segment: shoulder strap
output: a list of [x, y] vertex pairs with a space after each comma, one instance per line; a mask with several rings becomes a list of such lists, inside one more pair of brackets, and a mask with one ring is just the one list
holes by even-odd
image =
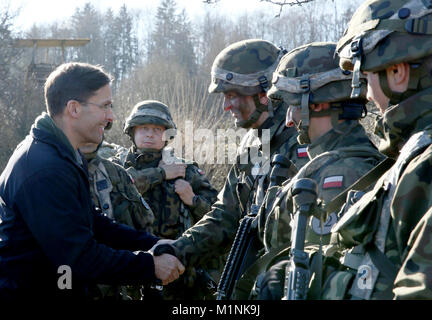
[[394, 265], [382, 251], [381, 252], [373, 242], [371, 245], [367, 247], [367, 251], [369, 254], [373, 263], [385, 277], [387, 283], [392, 287], [398, 272], [398, 268]]
[[345, 203], [347, 194], [351, 190], [364, 190], [373, 183], [374, 183], [394, 164], [395, 160], [391, 158], [386, 158], [375, 167], [362, 176], [362, 177], [347, 188], [339, 194], [334, 198], [328, 204], [325, 209], [328, 214], [337, 210]]

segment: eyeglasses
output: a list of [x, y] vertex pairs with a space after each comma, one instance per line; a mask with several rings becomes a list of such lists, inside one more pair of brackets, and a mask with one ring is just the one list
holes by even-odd
[[88, 105], [89, 104], [94, 105], [100, 108], [106, 112], [107, 111], [109, 110], [107, 109], [111, 109], [112, 111], [113, 105], [112, 103], [102, 104], [104, 105], [94, 103], [92, 102], [76, 100], [79, 102], [84, 105]]

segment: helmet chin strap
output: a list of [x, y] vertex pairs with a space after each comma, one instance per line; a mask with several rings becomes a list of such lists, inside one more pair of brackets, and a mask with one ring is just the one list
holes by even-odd
[[[261, 103], [259, 98], [259, 94], [257, 94], [253, 96], [254, 103], [255, 105], [255, 109], [252, 113], [247, 120], [236, 120], [235, 125], [237, 126], [235, 127], [249, 128], [255, 123], [257, 122], [263, 112], [268, 111], [268, 105], [263, 104]], [[268, 100], [271, 105], [270, 99], [268, 99]]]
[[[235, 122], [236, 127], [249, 128], [255, 123], [257, 122], [263, 112], [268, 112], [270, 118], [274, 116], [274, 110], [273, 105], [271, 99], [267, 99], [267, 105], [261, 103], [258, 93], [252, 96], [254, 101], [255, 107], [254, 111], [247, 120], [240, 120]], [[262, 90], [265, 94], [270, 88], [270, 84], [266, 76], [263, 75], [258, 78], [259, 84]]]

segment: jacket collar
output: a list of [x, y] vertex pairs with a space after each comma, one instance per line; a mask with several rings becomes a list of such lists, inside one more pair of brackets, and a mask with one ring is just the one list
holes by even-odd
[[61, 129], [56, 126], [53, 120], [47, 113], [43, 112], [35, 121], [30, 130], [30, 135], [36, 140], [50, 145], [56, 149], [61, 156], [70, 160], [74, 163], [81, 167], [82, 167], [83, 163], [83, 157], [79, 151], [75, 151], [68, 139]]
[[308, 153], [311, 159], [312, 159], [321, 154], [326, 152], [345, 147], [350, 147], [354, 145], [359, 143], [363, 144], [369, 140], [364, 129], [358, 121], [350, 120], [346, 120], [338, 125], [336, 129], [332, 129], [317, 139], [312, 143], [308, 147]]
[[394, 158], [398, 156], [400, 150], [412, 135], [423, 130], [432, 124], [432, 88], [428, 88], [416, 94], [396, 105], [389, 107], [375, 125], [375, 132], [380, 138], [379, 150], [388, 156]]

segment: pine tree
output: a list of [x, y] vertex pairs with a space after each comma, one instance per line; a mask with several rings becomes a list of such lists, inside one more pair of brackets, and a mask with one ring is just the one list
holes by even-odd
[[117, 66], [119, 74], [119, 80], [124, 78], [135, 66], [138, 60], [138, 41], [137, 37], [133, 28], [133, 19], [132, 15], [128, 11], [126, 5], [123, 5], [120, 9], [118, 14], [115, 20], [116, 30], [118, 33], [118, 40], [119, 42], [117, 46], [118, 52], [118, 57], [119, 61]]
[[90, 43], [77, 49], [75, 59], [83, 62], [87, 62], [93, 64], [101, 64], [101, 52], [103, 51], [102, 26], [103, 21], [102, 20], [101, 15], [90, 3], [86, 3], [82, 9], [77, 8], [71, 19], [71, 21], [73, 36], [77, 38], [89, 38], [91, 39]]
[[186, 13], [184, 10], [178, 14], [176, 12], [176, 4], [174, 0], [163, 0], [157, 10], [156, 19], [156, 26], [150, 38], [150, 44], [148, 52], [148, 58], [149, 62], [164, 62], [169, 61], [170, 64], [177, 64], [181, 66], [190, 74], [195, 74], [197, 69], [196, 56], [194, 50], [194, 42], [192, 36], [192, 28]]

